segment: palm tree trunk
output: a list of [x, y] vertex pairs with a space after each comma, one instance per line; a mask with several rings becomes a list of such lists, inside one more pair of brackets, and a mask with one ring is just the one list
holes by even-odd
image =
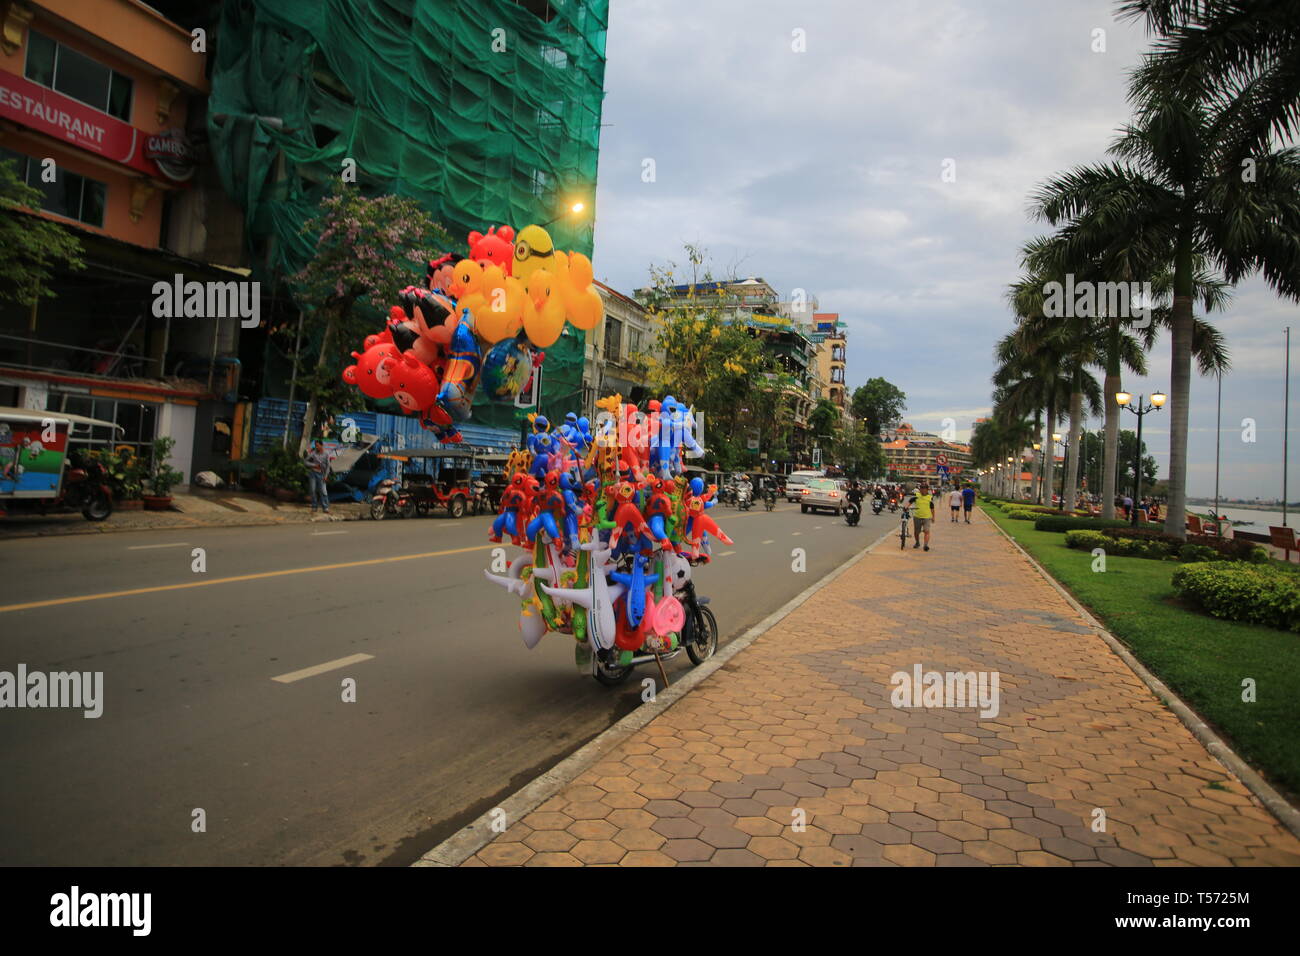
[[1082, 392], [1079, 388], [1080, 373], [1076, 373], [1075, 380], [1076, 390], [1072, 392], [1070, 400], [1070, 426], [1067, 438], [1067, 459], [1065, 463], [1066, 469], [1062, 503], [1062, 510], [1068, 513], [1073, 512], [1077, 494], [1077, 479], [1079, 468], [1081, 419], [1082, 415]]
[[[1031, 464], [1030, 500], [1037, 500], [1041, 503], [1038, 480], [1040, 476], [1041, 465], [1040, 452], [1035, 452]], [[1036, 409], [1034, 419], [1034, 435], [1039, 444], [1042, 445], [1041, 409]]]
[[[1185, 526], [1187, 438], [1191, 375], [1193, 316], [1192, 288], [1193, 278], [1191, 249], [1188, 241], [1182, 241], [1175, 260], [1174, 297], [1172, 307], [1172, 355], [1168, 409], [1170, 414], [1169, 493], [1164, 532], [1179, 538], [1185, 538]], [[1139, 462], [1142, 450], [1138, 448]]]
[[1055, 443], [1052, 439], [1057, 419], [1055, 400], [1053, 399], [1048, 402], [1043, 462], [1043, 503], [1050, 506], [1054, 484], [1054, 463]]
[[1121, 389], [1121, 368], [1119, 350], [1119, 321], [1112, 318], [1110, 325], [1110, 347], [1108, 351], [1103, 400], [1104, 404], [1105, 428], [1103, 457], [1102, 500], [1102, 518], [1108, 520], [1115, 519], [1116, 473], [1116, 462], [1121, 410], [1113, 397]]

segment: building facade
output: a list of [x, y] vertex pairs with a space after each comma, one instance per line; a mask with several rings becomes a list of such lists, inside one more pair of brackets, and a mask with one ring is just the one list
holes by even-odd
[[918, 483], [922, 481], [952, 485], [971, 479], [974, 475], [969, 445], [943, 439], [932, 433], [917, 431], [910, 424], [902, 423], [894, 431], [882, 432], [881, 444], [884, 454], [887, 479], [892, 482]]
[[56, 294], [31, 306], [8, 302], [0, 307], [0, 404], [81, 414], [119, 424], [125, 432], [96, 428], [86, 443], [146, 449], [157, 436], [176, 440], [170, 463], [188, 479], [229, 449], [229, 402], [238, 388], [239, 316], [211, 319], [158, 314], [156, 286], [182, 276], [187, 280], [238, 283], [248, 274], [241, 266], [242, 216], [223, 196], [197, 136], [209, 87], [206, 55], [189, 29], [138, 0], [44, 0], [0, 4], [0, 159], [40, 196], [39, 208], [5, 214], [37, 216], [61, 224], [81, 242], [84, 270], [56, 269], [48, 287]]

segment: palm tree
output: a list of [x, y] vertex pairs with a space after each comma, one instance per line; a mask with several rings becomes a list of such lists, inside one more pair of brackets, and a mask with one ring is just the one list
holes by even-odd
[[1110, 148], [1124, 162], [1078, 167], [1043, 184], [1033, 198], [1033, 212], [1054, 225], [1068, 223], [1077, 246], [1106, 261], [1120, 248], [1130, 248], [1138, 262], [1163, 264], [1170, 275], [1172, 298], [1168, 319], [1171, 330], [1169, 498], [1165, 531], [1184, 537], [1188, 414], [1193, 346], [1197, 328], [1192, 306], [1197, 291], [1198, 263], [1210, 262], [1230, 284], [1258, 271], [1278, 293], [1300, 300], [1300, 151], [1292, 148], [1259, 154], [1254, 182], [1243, 182], [1236, 169], [1225, 165], [1227, 120], [1188, 93], [1174, 89], [1159, 101], [1150, 101]]
[[[992, 382], [1001, 392], [995, 391], [995, 407], [1001, 411], [1001, 417], [1019, 419], [1033, 414], [1033, 429], [1028, 441], [1017, 448], [1017, 453], [1027, 444], [1038, 442], [1048, 449], [1044, 454], [1044, 471], [1040, 478], [1039, 487], [1051, 488], [1054, 480], [1054, 462], [1049, 443], [1062, 411], [1069, 404], [1072, 380], [1067, 358], [1061, 350], [1059, 341], [1051, 339], [1036, 340], [1029, 337], [1019, 327], [999, 340], [995, 349], [995, 358], [998, 364]], [[1040, 431], [1042, 421], [1041, 412], [1046, 409], [1046, 437]]]
[[1293, 0], [1161, 0], [1125, 0], [1118, 5], [1120, 18], [1145, 20], [1148, 32], [1157, 36], [1154, 48], [1134, 75], [1133, 89], [1139, 101], [1159, 102], [1176, 90], [1190, 91], [1224, 116], [1232, 160], [1239, 160], [1262, 148], [1266, 150], [1273, 134], [1290, 140], [1300, 128], [1300, 6]]

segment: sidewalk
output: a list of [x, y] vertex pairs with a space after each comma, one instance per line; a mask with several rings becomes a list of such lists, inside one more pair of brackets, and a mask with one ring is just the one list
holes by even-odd
[[[901, 866], [1299, 865], [1300, 844], [1203, 745], [979, 512], [971, 525], [937, 524], [933, 552], [899, 550], [896, 537], [887, 540], [679, 701], [466, 861], [464, 865], [862, 865]], [[897, 708], [891, 705], [891, 674], [921, 671], [997, 671], [1000, 678], [1000, 713], [985, 720], [972, 708]], [[794, 825], [799, 810], [807, 821], [802, 831]], [[1093, 832], [1101, 810], [1105, 832]]]
[[[36, 515], [15, 514], [0, 518], [0, 541], [16, 538], [209, 527], [244, 527], [309, 522], [313, 519], [307, 503], [281, 502], [249, 492], [208, 492], [173, 495], [173, 511], [116, 510], [103, 522], [89, 522], [79, 513]], [[368, 503], [334, 502], [330, 509], [340, 520], [357, 520], [368, 515]]]

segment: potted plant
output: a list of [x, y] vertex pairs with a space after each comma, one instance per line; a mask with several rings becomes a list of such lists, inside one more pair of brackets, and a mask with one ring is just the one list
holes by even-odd
[[159, 437], [152, 442], [152, 459], [150, 473], [147, 483], [151, 493], [143, 496], [145, 510], [168, 510], [172, 505], [171, 489], [183, 480], [183, 474], [169, 465], [166, 460], [175, 444], [174, 439], [167, 437]]
[[136, 456], [134, 449], [129, 446], [120, 446], [117, 450], [102, 449], [90, 452], [90, 456], [98, 461], [104, 466], [118, 510], [139, 510], [142, 506], [143, 483], [146, 471], [143, 461]]
[[267, 491], [279, 500], [286, 501], [301, 500], [306, 494], [308, 479], [308, 474], [305, 462], [291, 451], [279, 447], [273, 451], [268, 459], [265, 470]]

